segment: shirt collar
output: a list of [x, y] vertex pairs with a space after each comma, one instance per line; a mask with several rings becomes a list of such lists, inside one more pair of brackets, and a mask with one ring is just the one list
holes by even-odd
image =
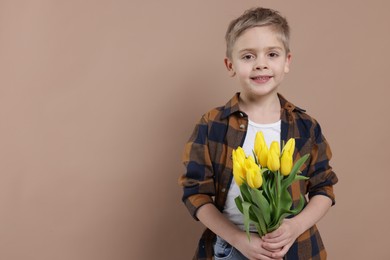
[[278, 95], [281, 104], [281, 108], [287, 110], [288, 112], [297, 111], [301, 112], [305, 112], [307, 111], [303, 109], [296, 106], [292, 103], [284, 98], [279, 92]]
[[233, 114], [239, 111], [239, 97], [240, 93], [238, 91], [225, 105], [222, 112], [221, 119], [224, 119]]
[[[237, 112], [240, 112], [239, 105], [239, 97], [240, 93], [238, 91], [225, 105], [222, 112], [221, 119], [224, 119]], [[278, 93], [278, 97], [280, 101], [281, 105], [281, 108], [290, 112], [294, 111], [305, 112], [305, 110], [298, 107], [293, 104], [285, 99], [282, 95]]]

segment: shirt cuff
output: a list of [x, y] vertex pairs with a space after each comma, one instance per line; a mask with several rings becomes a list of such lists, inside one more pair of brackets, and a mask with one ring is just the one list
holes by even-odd
[[316, 190], [309, 193], [309, 199], [316, 195], [322, 195], [330, 198], [332, 202], [332, 206], [335, 205], [335, 196], [333, 190], [333, 186], [325, 186], [318, 189], [316, 189]]
[[194, 219], [198, 221], [199, 220], [196, 215], [197, 214], [197, 210], [202, 206], [209, 203], [214, 203], [213, 199], [208, 195], [202, 194], [197, 194], [189, 197], [184, 202], [191, 215]]

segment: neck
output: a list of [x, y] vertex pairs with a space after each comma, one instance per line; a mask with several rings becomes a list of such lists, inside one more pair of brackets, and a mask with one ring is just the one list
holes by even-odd
[[255, 97], [251, 97], [241, 96], [239, 101], [240, 109], [244, 111], [248, 116], [250, 120], [256, 123], [265, 124], [272, 123], [276, 122], [280, 120], [280, 113], [281, 107], [279, 99], [276, 93], [275, 95]]

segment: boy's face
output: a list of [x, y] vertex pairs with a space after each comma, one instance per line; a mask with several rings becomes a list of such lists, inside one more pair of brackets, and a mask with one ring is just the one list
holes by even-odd
[[243, 32], [236, 41], [232, 49], [231, 59], [225, 58], [225, 64], [232, 77], [237, 75], [239, 81], [242, 88], [241, 94], [249, 98], [264, 97], [269, 95], [276, 94], [278, 88], [284, 77], [285, 73], [288, 73], [291, 58], [291, 54], [287, 54], [283, 44], [278, 35], [271, 27], [266, 26], [250, 28]]

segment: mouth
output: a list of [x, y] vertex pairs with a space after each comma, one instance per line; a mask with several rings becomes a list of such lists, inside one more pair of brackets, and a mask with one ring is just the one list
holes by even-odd
[[251, 80], [257, 83], [265, 83], [269, 81], [272, 77], [273, 76], [264, 76], [260, 75], [260, 76], [251, 77]]

